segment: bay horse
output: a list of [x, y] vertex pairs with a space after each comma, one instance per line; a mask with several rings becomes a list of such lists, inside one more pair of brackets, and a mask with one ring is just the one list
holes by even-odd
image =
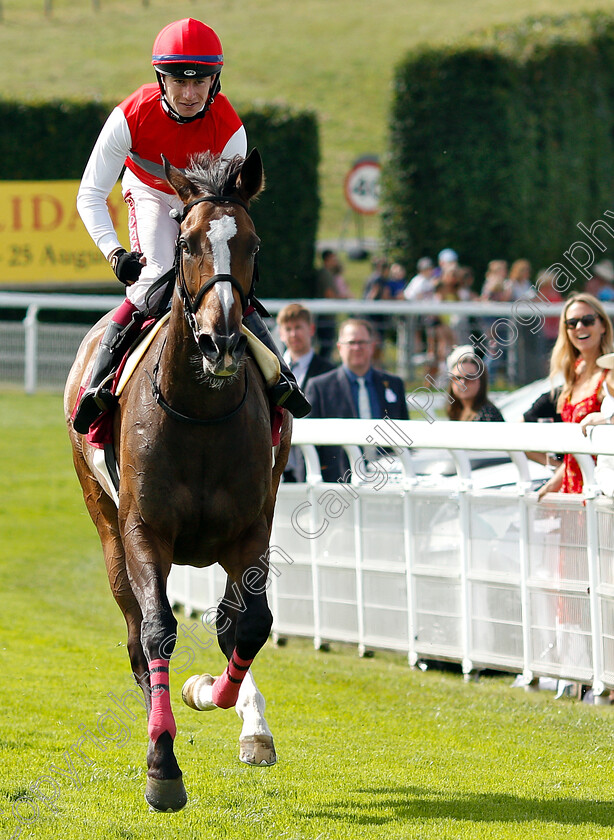
[[263, 715], [264, 701], [251, 676], [250, 664], [267, 639], [273, 621], [266, 599], [269, 542], [277, 490], [290, 448], [291, 418], [285, 411], [278, 446], [272, 448], [271, 411], [261, 371], [247, 350], [241, 320], [250, 293], [259, 241], [249, 214], [249, 202], [262, 190], [264, 175], [260, 156], [255, 149], [246, 157], [225, 161], [208, 154], [198, 157], [184, 173], [164, 160], [166, 178], [184, 204], [177, 245], [176, 282], [168, 324], [159, 331], [122, 392], [113, 420], [113, 436], [119, 474], [118, 507], [100, 482], [93, 464], [94, 449], [72, 426], [71, 415], [109, 315], [102, 319], [85, 337], [69, 375], [65, 392], [65, 410], [75, 465], [87, 508], [100, 536], [111, 590], [127, 623], [127, 646], [133, 674], [143, 691], [148, 721], [147, 783], [145, 797], [152, 810], [175, 811], [185, 806], [187, 796], [173, 748], [176, 726], [170, 703], [169, 663], [176, 640], [177, 623], [166, 594], [166, 583], [172, 564], [205, 567], [219, 562], [227, 574], [226, 594], [216, 609], [217, 638], [229, 664], [221, 676], [196, 675], [187, 680], [182, 693], [186, 703], [196, 709], [235, 708], [243, 721], [239, 758], [250, 764], [273, 764], [276, 758], [272, 736]]

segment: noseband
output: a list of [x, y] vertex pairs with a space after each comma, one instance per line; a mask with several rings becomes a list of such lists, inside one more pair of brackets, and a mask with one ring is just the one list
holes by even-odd
[[[193, 331], [196, 332], [195, 315], [199, 308], [206, 293], [219, 282], [229, 282], [239, 295], [243, 313], [249, 305], [257, 277], [257, 268], [255, 264], [249, 293], [245, 294], [239, 282], [233, 275], [221, 273], [213, 275], [198, 291], [194, 298], [190, 296], [187, 286], [184, 273], [180, 239], [178, 237], [175, 254], [175, 270], [177, 281], [177, 288], [183, 304], [186, 318]], [[172, 215], [181, 226], [192, 208], [201, 203], [208, 202], [221, 205], [230, 203], [240, 205], [249, 215], [249, 209], [246, 203], [240, 199], [222, 196], [205, 196], [188, 203], [184, 207], [182, 213], [176, 212]]]

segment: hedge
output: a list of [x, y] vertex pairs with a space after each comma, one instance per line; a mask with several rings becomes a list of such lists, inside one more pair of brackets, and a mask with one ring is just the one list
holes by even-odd
[[[421, 255], [435, 255], [443, 247], [455, 247], [463, 262], [476, 268], [479, 278], [490, 258], [528, 258], [536, 269], [562, 263], [579, 284], [584, 276], [564, 255], [579, 238], [578, 222], [590, 227], [611, 205], [614, 183], [614, 18], [598, 13], [527, 19], [520, 26], [485, 30], [454, 46], [439, 49], [423, 48], [411, 52], [396, 68], [388, 150], [383, 173], [383, 229], [387, 249], [410, 268]], [[601, 237], [604, 245], [611, 245], [609, 234]], [[603, 256], [602, 249], [595, 248], [595, 258]], [[579, 262], [589, 259], [577, 252]]]
[[[319, 148], [318, 124], [315, 115], [307, 112], [297, 113], [281, 106], [263, 106], [262, 108], [238, 109], [247, 130], [249, 147], [258, 147], [265, 166], [266, 189], [252, 208], [255, 225], [262, 242], [259, 260], [261, 280], [257, 294], [262, 297], [288, 297], [311, 296], [313, 291], [314, 258], [319, 209], [318, 180]], [[113, 105], [98, 103], [57, 102], [29, 105], [0, 99], [0, 180], [55, 180], [80, 178], [96, 138]]]

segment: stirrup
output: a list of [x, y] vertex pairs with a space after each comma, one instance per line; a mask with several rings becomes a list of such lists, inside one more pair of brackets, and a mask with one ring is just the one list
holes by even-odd
[[292, 383], [282, 374], [278, 383], [273, 386], [269, 389], [269, 394], [273, 403], [288, 410], [292, 415], [298, 419], [307, 416], [311, 411], [312, 407], [301, 390], [297, 385]]
[[94, 389], [88, 389], [82, 396], [73, 420], [73, 426], [78, 433], [83, 434], [87, 434], [92, 424], [105, 412], [115, 407], [118, 403], [118, 399], [109, 389], [104, 387], [108, 383], [108, 377]]

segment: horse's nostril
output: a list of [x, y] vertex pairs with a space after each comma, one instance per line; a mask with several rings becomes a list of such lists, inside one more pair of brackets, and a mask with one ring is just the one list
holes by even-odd
[[214, 340], [213, 336], [203, 333], [198, 337], [198, 344], [202, 354], [206, 358], [211, 361], [214, 361], [218, 355], [218, 349]]
[[228, 365], [228, 359], [232, 360], [235, 366], [240, 360], [245, 350], [247, 343], [247, 337], [240, 333], [234, 333], [230, 335], [208, 334], [203, 333], [199, 337], [198, 341], [199, 347], [204, 358], [213, 365], [217, 367], [224, 368]]
[[241, 359], [244, 353], [247, 346], [247, 337], [241, 332], [236, 338], [234, 349], [232, 350], [232, 354], [233, 358], [237, 361]]

